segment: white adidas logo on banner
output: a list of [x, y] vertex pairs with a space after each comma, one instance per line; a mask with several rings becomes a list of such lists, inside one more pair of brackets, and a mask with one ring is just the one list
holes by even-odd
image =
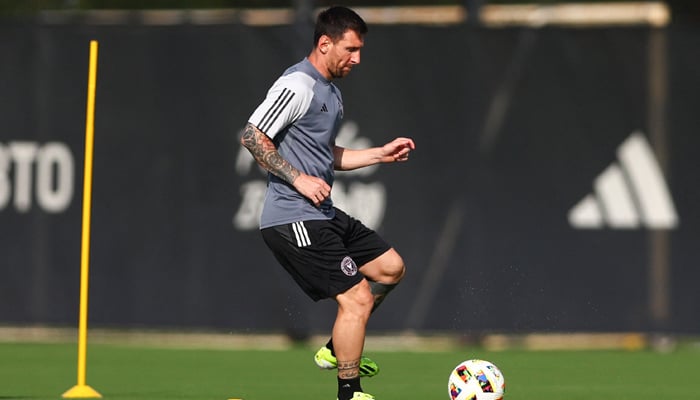
[[571, 226], [581, 229], [599, 229], [605, 226], [616, 229], [631, 229], [643, 227], [654, 229], [671, 229], [677, 227], [679, 222], [675, 207], [659, 165], [645, 136], [638, 132], [634, 132], [620, 146], [617, 151], [619, 164], [613, 163], [594, 180], [594, 193], [587, 195], [569, 211], [568, 219]]

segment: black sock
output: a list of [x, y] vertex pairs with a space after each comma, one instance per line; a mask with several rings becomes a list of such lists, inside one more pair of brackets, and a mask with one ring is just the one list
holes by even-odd
[[338, 382], [338, 393], [337, 400], [350, 400], [353, 396], [354, 392], [363, 392], [360, 383], [360, 376], [350, 379], [343, 379], [339, 377], [337, 378]]
[[331, 354], [335, 357], [334, 349], [333, 347], [332, 336], [327, 343], [326, 346], [331, 352]]

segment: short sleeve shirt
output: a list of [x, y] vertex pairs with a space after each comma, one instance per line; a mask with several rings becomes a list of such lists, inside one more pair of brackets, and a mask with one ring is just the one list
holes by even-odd
[[[341, 93], [335, 85], [320, 74], [307, 58], [286, 70], [273, 84], [263, 101], [252, 114], [248, 121], [272, 139], [282, 157], [295, 168], [306, 174], [322, 178], [332, 187], [334, 179], [334, 164], [333, 147], [343, 116], [343, 107]], [[335, 213], [330, 196], [318, 208], [289, 184], [275, 175], [268, 173], [268, 186], [264, 202], [260, 225], [261, 229], [303, 220], [333, 219]]]

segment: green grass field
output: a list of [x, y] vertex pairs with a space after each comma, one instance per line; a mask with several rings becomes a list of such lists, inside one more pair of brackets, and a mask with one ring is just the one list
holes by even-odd
[[[664, 354], [647, 351], [513, 351], [490, 352], [466, 348], [448, 352], [372, 352], [368, 354], [380, 364], [382, 371], [378, 376], [363, 381], [364, 389], [381, 400], [448, 400], [446, 382], [451, 369], [461, 361], [470, 358], [484, 358], [497, 364], [505, 375], [507, 384], [506, 399], [533, 400], [588, 400], [592, 399], [639, 400], [695, 400], [700, 398], [700, 351], [691, 347]], [[120, 400], [193, 399], [225, 400], [231, 398], [241, 398], [245, 400], [330, 400], [335, 399], [335, 373], [317, 369], [312, 362], [313, 348], [301, 347], [283, 351], [195, 350], [149, 348], [96, 344], [88, 346], [87, 383], [108, 399]], [[76, 383], [77, 349], [76, 344], [30, 344], [0, 343], [0, 399], [61, 399], [61, 394]]]

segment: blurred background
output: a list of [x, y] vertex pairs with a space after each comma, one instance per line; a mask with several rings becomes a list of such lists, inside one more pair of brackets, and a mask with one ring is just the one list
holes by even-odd
[[[349, 147], [380, 145], [398, 135], [414, 137], [418, 147], [409, 163], [339, 174], [332, 196], [336, 204], [377, 230], [404, 256], [409, 274], [370, 321], [370, 334], [413, 333], [420, 335], [445, 334], [466, 339], [496, 334], [569, 333], [632, 333], [670, 337], [700, 334], [700, 215], [699, 164], [700, 6], [691, 1], [608, 2], [512, 1], [347, 1], [370, 24], [360, 67], [337, 84], [344, 94], [345, 117], [338, 141]], [[89, 40], [99, 41], [92, 204], [89, 319], [92, 328], [194, 330], [248, 333], [283, 333], [296, 341], [329, 332], [336, 308], [331, 301], [315, 304], [305, 297], [268, 252], [256, 227], [266, 178], [237, 140], [239, 132], [274, 80], [287, 67], [309, 54], [316, 11], [335, 2], [305, 0], [239, 1], [0, 1], [0, 325], [7, 327], [75, 327], [78, 316], [87, 77]]]

